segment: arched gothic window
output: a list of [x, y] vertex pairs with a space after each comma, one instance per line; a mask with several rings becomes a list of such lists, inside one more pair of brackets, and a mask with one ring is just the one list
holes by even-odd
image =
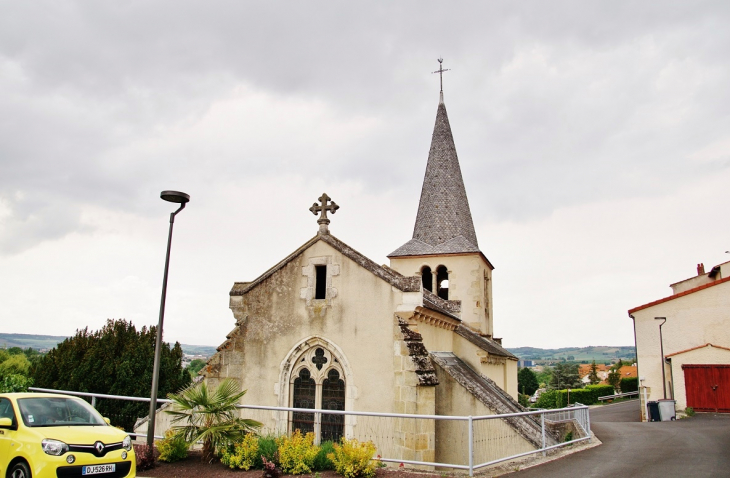
[[437, 268], [437, 278], [436, 276], [437, 284], [437, 295], [443, 299], [448, 300], [449, 296], [449, 282], [448, 271], [445, 266], [442, 265]]
[[[335, 410], [345, 410], [345, 383], [341, 366], [331, 353], [322, 347], [317, 346], [310, 349], [301, 355], [297, 361], [291, 376], [291, 400], [292, 408], [301, 408]], [[307, 412], [292, 412], [291, 417], [291, 431], [298, 429], [303, 433], [311, 432], [315, 433], [317, 443], [328, 440], [339, 441], [344, 434], [344, 415], [336, 415]]]
[[431, 268], [428, 266], [424, 266], [421, 270], [423, 288], [428, 291], [433, 292], [433, 283], [432, 285], [433, 280]]

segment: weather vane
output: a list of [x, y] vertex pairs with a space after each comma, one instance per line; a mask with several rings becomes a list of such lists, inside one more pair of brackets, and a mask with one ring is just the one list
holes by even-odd
[[439, 70], [432, 72], [433, 73], [439, 73], [440, 77], [440, 91], [443, 95], [443, 81], [442, 76], [443, 72], [448, 71], [450, 71], [450, 69], [443, 69], [443, 58], [438, 58], [439, 65]]

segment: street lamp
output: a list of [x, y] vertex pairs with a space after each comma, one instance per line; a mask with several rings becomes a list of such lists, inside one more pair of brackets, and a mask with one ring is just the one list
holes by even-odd
[[665, 400], [667, 398], [666, 391], [665, 365], [665, 361], [664, 357], [663, 346], [662, 327], [666, 321], [666, 317], [655, 317], [655, 320], [663, 320], [659, 327], [660, 336], [661, 364], [662, 375], [663, 385], [663, 396]]
[[171, 244], [174, 220], [175, 216], [182, 210], [190, 199], [188, 194], [182, 192], [169, 190], [167, 191], [162, 191], [160, 195], [161, 199], [170, 202], [180, 204], [180, 207], [174, 212], [170, 214], [170, 223], [165, 264], [159, 318], [156, 337], [156, 342], [154, 359], [151, 396], [147, 436], [147, 444], [151, 453], [153, 448], [155, 425], [155, 415], [157, 403], [157, 397], [159, 381], [159, 373], [162, 342], [162, 335], [165, 305], [168, 274]]

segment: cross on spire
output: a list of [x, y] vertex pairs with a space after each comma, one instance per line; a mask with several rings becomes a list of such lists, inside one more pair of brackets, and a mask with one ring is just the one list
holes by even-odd
[[325, 192], [318, 199], [322, 205], [320, 205], [315, 202], [309, 209], [314, 215], [321, 214], [317, 222], [320, 226], [319, 232], [322, 234], [329, 234], [328, 227], [327, 227], [330, 221], [327, 216], [328, 211], [334, 214], [339, 207]]
[[437, 70], [431, 73], [439, 73], [440, 77], [440, 90], [441, 102], [443, 102], [443, 80], [442, 73], [446, 71], [450, 71], [450, 69], [443, 69], [443, 58], [438, 58], [439, 66], [439, 70]]

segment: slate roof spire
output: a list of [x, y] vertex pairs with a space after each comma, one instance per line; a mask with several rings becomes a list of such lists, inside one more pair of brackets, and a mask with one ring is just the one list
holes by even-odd
[[[441, 91], [429, 155], [412, 239], [387, 257], [472, 252], [479, 252], [478, 244], [454, 142], [443, 98], [443, 91]], [[439, 73], [447, 70], [440, 68]]]

